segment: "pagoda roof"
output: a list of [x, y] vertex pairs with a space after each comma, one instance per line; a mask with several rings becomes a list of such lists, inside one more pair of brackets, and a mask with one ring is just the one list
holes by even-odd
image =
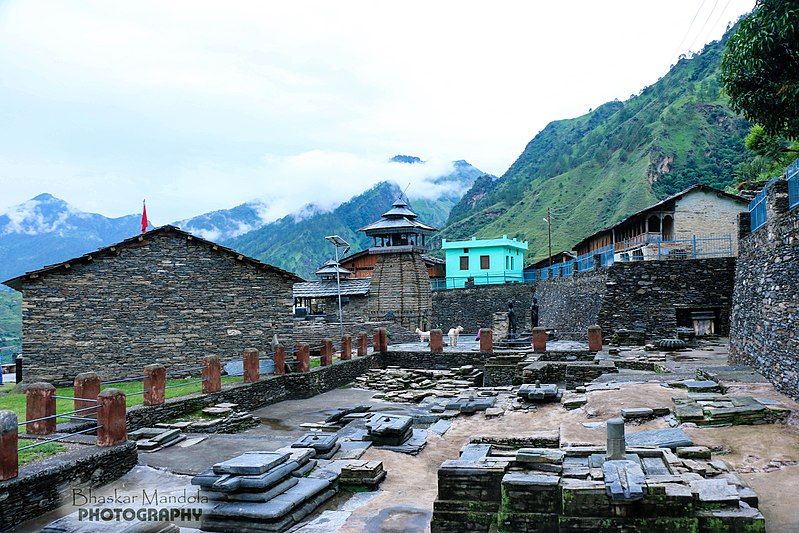
[[382, 230], [391, 232], [392, 233], [404, 230], [408, 230], [420, 232], [433, 232], [438, 230], [434, 227], [417, 220], [418, 215], [410, 209], [407, 202], [399, 197], [392, 205], [392, 209], [384, 213], [380, 219], [363, 227], [358, 230], [368, 233]]

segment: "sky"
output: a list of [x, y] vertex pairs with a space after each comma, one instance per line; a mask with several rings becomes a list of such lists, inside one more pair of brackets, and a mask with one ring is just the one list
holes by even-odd
[[[477, 1], [251, 1], [0, 1], [0, 211], [48, 191], [81, 210], [116, 216], [138, 212], [145, 197], [151, 222], [162, 224], [259, 198], [268, 206], [266, 218], [276, 218], [310, 203], [331, 207], [385, 178], [408, 184], [410, 197], [428, 195], [426, 179], [447, 171], [452, 160], [464, 159], [486, 172], [501, 176], [528, 143], [549, 121], [581, 115], [611, 99], [625, 100], [662, 76], [682, 53], [697, 51], [722, 35], [728, 24], [753, 8], [754, 0]], [[424, 165], [389, 164], [394, 154], [414, 154], [428, 162]]]

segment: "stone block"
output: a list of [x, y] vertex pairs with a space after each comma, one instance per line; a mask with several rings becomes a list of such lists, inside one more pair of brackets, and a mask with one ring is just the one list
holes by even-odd
[[218, 392], [221, 390], [221, 366], [220, 357], [211, 355], [203, 357], [202, 382], [202, 392], [206, 394]]
[[611, 506], [605, 490], [605, 484], [601, 481], [593, 481], [571, 478], [561, 478], [561, 504], [562, 514], [568, 516], [581, 516], [604, 517], [612, 516]]
[[341, 352], [340, 359], [343, 361], [350, 360], [352, 357], [352, 337], [348, 335], [342, 336], [341, 347]]
[[368, 352], [368, 337], [367, 333], [362, 331], [358, 333], [357, 340], [357, 356], [362, 357], [366, 356]]
[[602, 350], [603, 342], [603, 334], [602, 329], [599, 325], [594, 325], [588, 327], [588, 347], [589, 351], [594, 352], [598, 352]]
[[516, 454], [516, 461], [520, 463], [539, 464], [562, 464], [565, 456], [564, 452], [558, 449], [542, 448], [520, 448]]
[[682, 429], [676, 428], [668, 428], [666, 429], [659, 429], [647, 430], [626, 435], [625, 440], [627, 446], [634, 447], [657, 447], [674, 449], [678, 447], [692, 446], [693, 442], [687, 434]]
[[103, 447], [116, 445], [127, 441], [126, 424], [126, 397], [124, 392], [118, 389], [110, 388], [103, 391], [98, 395], [99, 405], [97, 416], [97, 420], [99, 427], [97, 431], [97, 445]]
[[[46, 383], [33, 383], [27, 387], [25, 391], [26, 397], [26, 420], [34, 420], [46, 417], [53, 417], [56, 413], [56, 405], [54, 396], [56, 389], [52, 384]], [[27, 424], [25, 425], [26, 432], [30, 434], [41, 435], [47, 435], [53, 433], [56, 428], [56, 418], [48, 418]]]
[[13, 411], [3, 410], [0, 413], [0, 481], [8, 480], [17, 477], [18, 473], [18, 420], [16, 415]]
[[547, 333], [545, 328], [541, 327], [537, 327], [532, 329], [532, 340], [533, 348], [535, 353], [542, 353], [546, 352], [547, 338]]
[[333, 356], [334, 350], [333, 343], [331, 339], [322, 339], [321, 351], [320, 366], [330, 366], [333, 362]]
[[286, 368], [285, 362], [286, 358], [285, 347], [281, 344], [275, 345], [275, 351], [273, 357], [275, 367], [274, 371], [276, 375], [281, 375], [285, 374]]
[[626, 460], [607, 460], [602, 464], [606, 493], [610, 497], [613, 502], [631, 502], [640, 500], [644, 498], [645, 475], [638, 462]]
[[561, 499], [559, 485], [560, 476], [522, 472], [506, 473], [502, 480], [502, 509], [499, 513], [510, 512], [541, 513], [559, 513]]
[[243, 362], [243, 381], [246, 383], [258, 381], [260, 378], [260, 373], [259, 350], [252, 348], [247, 348], [242, 352]]
[[286, 453], [259, 451], [245, 453], [237, 457], [213, 465], [213, 473], [218, 474], [243, 475], [259, 475], [289, 460], [290, 454]]
[[[94, 372], [86, 372], [77, 375], [74, 380], [73, 396], [77, 399], [74, 400], [74, 409], [77, 410], [97, 406], [97, 396], [99, 395], [101, 383], [99, 376]], [[77, 416], [89, 418], [96, 418], [96, 408], [78, 413]]]
[[429, 342], [430, 348], [431, 353], [443, 353], [443, 334], [442, 330], [438, 329], [434, 329], [430, 331], [430, 338]]
[[166, 369], [164, 365], [158, 364], [152, 364], [144, 367], [143, 400], [144, 405], [160, 405], [164, 403], [165, 399], [166, 373]]
[[481, 328], [479, 332], [480, 336], [480, 353], [493, 353], [493, 330], [486, 328]]
[[653, 409], [647, 408], [621, 408], [621, 415], [625, 420], [638, 419], [644, 419], [653, 417], [654, 413]]
[[309, 372], [310, 368], [310, 348], [308, 344], [304, 343], [299, 343], [296, 348], [297, 371], [301, 373]]
[[676, 453], [678, 457], [688, 459], [711, 459], [711, 450], [704, 446], [689, 446], [685, 447], [676, 447]]

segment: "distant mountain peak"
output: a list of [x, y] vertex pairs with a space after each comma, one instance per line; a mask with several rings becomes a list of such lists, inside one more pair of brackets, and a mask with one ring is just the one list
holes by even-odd
[[398, 154], [394, 156], [390, 159], [391, 162], [404, 163], [408, 164], [425, 163], [422, 159], [416, 156]]

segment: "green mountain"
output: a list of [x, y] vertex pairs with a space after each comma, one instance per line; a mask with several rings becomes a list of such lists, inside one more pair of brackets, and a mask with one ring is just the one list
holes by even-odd
[[21, 294], [11, 291], [0, 291], [0, 363], [7, 363], [12, 361], [12, 354], [20, 352], [21, 338]]
[[[314, 279], [313, 273], [327, 260], [333, 257], [334, 249], [323, 237], [337, 233], [351, 245], [351, 253], [359, 251], [369, 246], [370, 240], [357, 230], [378, 219], [403, 192], [394, 182], [383, 181], [331, 211], [322, 211], [311, 204], [298, 213], [292, 214], [238, 237], [225, 241], [226, 245], [258, 259], [296, 273], [307, 279]], [[436, 178], [431, 183], [442, 186], [443, 193], [434, 199], [411, 199], [409, 203], [420, 219], [436, 227], [443, 227], [453, 206], [458, 202], [463, 191], [468, 189], [482, 172], [464, 161], [455, 161], [453, 174]], [[395, 156], [406, 160], [396, 161], [411, 164], [420, 164], [420, 160], [407, 156]]]
[[662, 78], [626, 101], [611, 101], [580, 117], [552, 122], [533, 138], [504, 175], [497, 179], [480, 178], [453, 209], [441, 236], [446, 238], [493, 237], [504, 234], [530, 241], [530, 260], [547, 256], [547, 208], [552, 209], [552, 228], [553, 252], [568, 248], [586, 236], [695, 183], [724, 188], [735, 183], [734, 170], [752, 158], [743, 145], [749, 124], [731, 111], [721, 90], [719, 75], [725, 39], [711, 43], [693, 58], [683, 58]]

